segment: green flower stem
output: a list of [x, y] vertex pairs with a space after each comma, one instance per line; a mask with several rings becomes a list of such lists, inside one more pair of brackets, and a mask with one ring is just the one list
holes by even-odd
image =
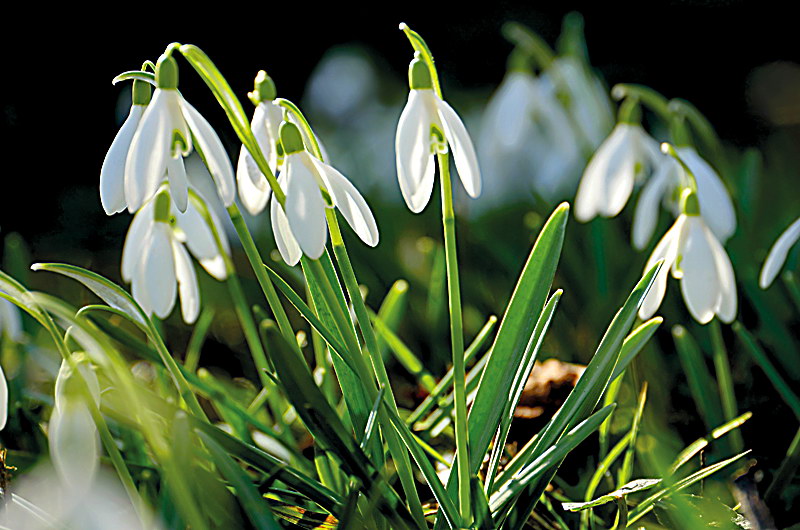
[[[382, 388], [391, 389], [390, 381], [379, 349], [377, 339], [369, 318], [369, 314], [362, 298], [358, 283], [344, 243], [335, 210], [331, 208], [326, 208], [326, 214], [334, 253], [340, 269], [363, 336], [376, 378]], [[392, 455], [398, 462], [396, 467], [404, 491], [406, 495], [410, 511], [421, 525], [425, 528], [424, 512], [415, 486], [408, 453], [394, 430], [390, 427], [383, 431]], [[393, 394], [390, 390], [384, 394], [384, 399], [394, 412], [399, 413]], [[383, 419], [390, 422], [389, 417]], [[383, 423], [390, 426], [392, 423]]]
[[790, 484], [800, 465], [800, 428], [795, 435], [787, 451], [786, 455], [765, 494], [765, 502], [770, 506], [776, 506], [780, 499], [781, 495], [786, 488]]
[[620, 83], [614, 86], [611, 92], [613, 99], [620, 100], [626, 98], [635, 97], [643, 104], [649, 108], [668, 124], [672, 115], [668, 100], [662, 95], [656, 91], [644, 85]]
[[[709, 325], [709, 329], [712, 343], [712, 354], [715, 367], [724, 419], [726, 421], [731, 421], [738, 415], [736, 398], [734, 392], [729, 360], [728, 354], [724, 344], [721, 327], [716, 317]], [[731, 434], [731, 442], [733, 449], [736, 453], [743, 451], [744, 446], [743, 437], [738, 429]]]
[[521, 24], [514, 22], [508, 22], [502, 26], [502, 35], [509, 41], [530, 56], [538, 67], [543, 70], [549, 67], [552, 62], [555, 58], [555, 53], [545, 41], [536, 33], [529, 28]]
[[459, 275], [458, 270], [452, 185], [450, 175], [448, 154], [438, 153], [438, 160], [440, 175], [442, 199], [442, 219], [444, 231], [449, 310], [454, 381], [456, 447], [456, 458], [458, 467], [459, 503], [461, 518], [467, 523], [471, 521], [468, 433], [467, 422], [467, 399], [466, 392], [462, 311]]
[[302, 359], [302, 356], [293, 330], [283, 307], [263, 265], [263, 261], [252, 237], [237, 206], [233, 203], [227, 210], [241, 243], [259, 284], [274, 315], [280, 332], [295, 353]]
[[167, 348], [151, 319], [148, 319], [148, 327], [150, 331], [149, 335], [162, 362], [169, 373], [181, 397], [186, 404], [190, 412], [200, 420], [208, 422], [208, 419], [191, 389], [188, 382], [181, 371], [179, 366]]

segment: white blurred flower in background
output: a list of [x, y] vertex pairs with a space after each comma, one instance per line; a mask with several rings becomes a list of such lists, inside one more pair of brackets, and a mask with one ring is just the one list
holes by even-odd
[[788, 254], [790, 250], [800, 238], [800, 217], [785, 230], [775, 242], [771, 248], [768, 255], [763, 264], [759, 279], [759, 286], [763, 289], [769, 287], [779, 273], [785, 262]]

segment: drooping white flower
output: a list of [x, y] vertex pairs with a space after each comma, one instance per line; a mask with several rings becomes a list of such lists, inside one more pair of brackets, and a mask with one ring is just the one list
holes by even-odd
[[235, 189], [233, 169], [221, 141], [205, 118], [187, 102], [177, 90], [178, 80], [177, 64], [173, 57], [163, 56], [159, 59], [156, 69], [156, 88], [151, 101], [142, 115], [138, 128], [132, 138], [124, 170], [124, 192], [129, 212], [134, 213], [155, 194], [166, 174], [169, 181], [173, 199], [179, 211], [185, 211], [188, 203], [188, 187], [183, 160], [192, 150], [193, 137], [203, 154], [220, 196], [226, 207], [234, 203]]
[[474, 198], [481, 194], [481, 177], [476, 153], [469, 135], [463, 123], [452, 107], [439, 97], [432, 87], [431, 75], [427, 66], [419, 57], [415, 57], [409, 68], [410, 91], [407, 103], [399, 119], [395, 143], [398, 178], [402, 194], [410, 210], [418, 214], [426, 206], [432, 193], [435, 169], [434, 158], [437, 152], [443, 152], [448, 144], [452, 151], [457, 171], [467, 193]]
[[[674, 215], [679, 215], [679, 201], [675, 199], [685, 180], [684, 170], [673, 157], [661, 157], [656, 169], [643, 188], [635, 209], [633, 228], [633, 244], [638, 249], [644, 248], [652, 237], [656, 225], [660, 204], [665, 202]], [[735, 211], [729, 194], [717, 172], [690, 146], [676, 147], [677, 154], [693, 174], [697, 187], [697, 195], [704, 219], [719, 241], [724, 243], [732, 236], [736, 228], [736, 220]]]
[[[134, 217], [125, 240], [122, 257], [122, 276], [125, 281], [132, 283], [132, 294], [148, 315], [154, 313], [160, 318], [166, 318], [171, 312], [175, 304], [176, 294], [180, 294], [183, 321], [190, 324], [196, 320], [200, 309], [200, 295], [194, 267], [189, 256], [189, 251], [210, 275], [221, 281], [227, 278], [226, 263], [219, 247], [226, 253], [230, 252], [228, 241], [220, 222], [212, 210], [203, 208], [202, 200], [194, 191], [190, 191], [186, 212], [173, 211], [167, 187], [162, 187], [155, 198], [145, 204]], [[214, 227], [213, 231], [206, 219], [206, 214]]]
[[74, 359], [81, 377], [87, 386], [90, 395], [86, 396], [81, 390], [80, 382], [67, 361], [63, 360], [55, 383], [55, 404], [49, 424], [49, 442], [51, 458], [58, 475], [63, 482], [80, 491], [85, 491], [89, 489], [99, 464], [100, 451], [99, 434], [86, 401], [87, 398], [93, 400], [95, 407], [100, 405], [100, 389], [97, 377], [88, 361], [81, 355], [74, 355]]
[[9, 398], [7, 381], [1, 364], [0, 367], [0, 431], [3, 430], [7, 422], [8, 414], [8, 404]]
[[609, 136], [596, 151], [586, 168], [580, 182], [575, 200], [575, 217], [582, 222], [586, 222], [598, 215], [606, 217], [614, 217], [623, 209], [631, 194], [637, 177], [654, 166], [662, 155], [659, 150], [658, 143], [638, 124], [622, 122], [617, 125]]
[[124, 181], [125, 165], [132, 141], [142, 117], [151, 99], [151, 88], [147, 82], [137, 80], [133, 82], [132, 97], [132, 103], [129, 114], [116, 135], [105, 157], [101, 168], [100, 181], [100, 194], [102, 207], [108, 216], [125, 210], [128, 206], [125, 196], [125, 185]]
[[[359, 237], [369, 246], [376, 246], [379, 240], [377, 225], [369, 206], [353, 184], [341, 173], [312, 155], [305, 150], [303, 137], [298, 127], [292, 122], [283, 122], [280, 131], [281, 142], [285, 154], [283, 169], [277, 181], [285, 193], [285, 205], [283, 209], [273, 194], [270, 208], [274, 236], [280, 253], [286, 263], [294, 265], [300, 260], [302, 253], [313, 259], [318, 259], [324, 251], [327, 238], [327, 223], [325, 215], [325, 208], [336, 206]], [[323, 191], [329, 196], [331, 206], [323, 196]]]
[[786, 260], [789, 251], [800, 238], [800, 217], [785, 230], [775, 242], [771, 248], [767, 257], [763, 264], [759, 279], [759, 286], [763, 289], [769, 287], [776, 277], [783, 266]]
[[682, 296], [692, 316], [701, 324], [706, 324], [716, 316], [726, 323], [733, 322], [737, 311], [737, 292], [734, 273], [730, 260], [722, 245], [701, 216], [697, 193], [685, 189], [681, 201], [683, 211], [655, 248], [647, 263], [645, 270], [649, 269], [659, 260], [663, 259], [664, 263], [657, 276], [639, 311], [639, 317], [643, 319], [651, 318], [660, 305], [666, 291], [667, 276], [670, 270], [673, 277], [680, 280]]

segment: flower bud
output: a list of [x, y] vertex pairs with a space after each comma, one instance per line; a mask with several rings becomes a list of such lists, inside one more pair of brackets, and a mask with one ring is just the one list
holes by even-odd
[[267, 101], [271, 101], [275, 99], [277, 95], [275, 84], [272, 78], [264, 70], [260, 70], [257, 75], [254, 81], [254, 89], [248, 95], [253, 103], [256, 104]]

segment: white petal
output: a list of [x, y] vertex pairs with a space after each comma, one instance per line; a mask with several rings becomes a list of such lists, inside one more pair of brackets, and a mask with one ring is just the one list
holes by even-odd
[[400, 188], [407, 205], [412, 212], [419, 213], [428, 203], [432, 189], [433, 157], [431, 147], [431, 127], [433, 120], [431, 109], [433, 94], [431, 90], [410, 90], [408, 101], [399, 119], [395, 142], [396, 166]]
[[105, 157], [101, 168], [100, 181], [100, 189], [101, 203], [106, 214], [110, 215], [123, 211], [126, 207], [124, 178], [126, 161], [132, 141], [146, 107], [141, 105], [132, 105], [128, 116], [115, 137]]
[[[288, 220], [285, 213], [275, 197], [273, 196], [271, 200], [270, 209], [271, 224], [277, 247], [283, 259], [288, 265], [293, 266], [299, 262], [302, 256], [302, 252], [290, 229]], [[282, 184], [280, 177], [278, 181]]]
[[187, 207], [188, 199], [188, 185], [183, 158], [181, 155], [174, 157], [170, 157], [167, 163], [167, 171], [170, 187], [170, 194], [177, 208], [181, 212], [185, 212]]
[[736, 229], [736, 215], [730, 195], [716, 171], [691, 147], [680, 147], [677, 152], [693, 173], [697, 182], [698, 196], [701, 213], [706, 223], [720, 241], [724, 243], [732, 236]]
[[7, 423], [8, 411], [8, 388], [6, 378], [1, 365], [0, 365], [0, 431], [2, 431]]
[[7, 337], [14, 341], [20, 341], [22, 334], [22, 325], [19, 308], [12, 303], [4, 299], [0, 299], [0, 337], [4, 332]]
[[705, 232], [705, 227], [702, 218], [698, 216], [689, 216], [686, 222], [687, 226], [685, 234], [681, 241], [679, 253], [680, 259], [679, 266], [683, 273], [681, 280], [681, 289], [684, 300], [692, 316], [701, 324], [706, 324], [713, 318], [721, 295], [715, 257]]
[[582, 222], [587, 222], [599, 213], [612, 218], [622, 210], [633, 188], [635, 172], [634, 158], [631, 154], [631, 125], [619, 124], [595, 152], [584, 171], [575, 199], [575, 217]]
[[324, 201], [310, 160], [306, 161], [300, 152], [286, 156], [287, 187], [286, 198], [286, 213], [291, 231], [304, 253], [312, 259], [318, 259], [324, 251], [327, 238], [327, 226], [325, 216], [326, 205]]
[[[71, 397], [66, 394], [67, 382], [70, 378], [74, 377], [72, 369], [69, 363], [66, 359], [62, 360], [56, 379], [54, 391], [55, 407], [62, 407]], [[95, 404], [99, 407], [101, 394], [98, 377], [90, 363], [85, 361], [78, 361], [77, 364], [79, 373], [83, 380], [86, 384]]]
[[703, 226], [706, 233], [706, 238], [714, 255], [720, 293], [720, 297], [718, 307], [715, 312], [722, 321], [726, 323], [730, 323], [735, 319], [737, 311], [737, 291], [734, 271], [730, 260], [727, 253], [711, 230], [707, 226]]
[[133, 137], [125, 164], [124, 189], [129, 212], [134, 213], [148, 200], [154, 195], [165, 175], [167, 163], [170, 156], [172, 138], [169, 107], [170, 92], [156, 89], [153, 97], [143, 114], [140, 124]]
[[99, 464], [99, 458], [100, 454], [97, 430], [88, 408], [82, 402], [71, 402], [62, 407], [55, 408], [49, 423], [49, 436], [50, 454], [57, 472], [62, 481], [69, 486], [73, 492], [84, 492], [89, 488]]
[[195, 136], [196, 141], [203, 153], [210, 172], [216, 184], [219, 195], [226, 207], [232, 206], [235, 197], [236, 186], [234, 182], [233, 169], [227, 154], [219, 138], [216, 133], [202, 115], [183, 99], [181, 99], [181, 106], [184, 117]]
[[678, 163], [670, 157], [663, 157], [655, 172], [644, 186], [637, 202], [634, 214], [632, 233], [633, 244], [636, 249], [641, 250], [645, 248], [651, 239], [657, 223], [661, 202], [667, 190], [675, 181], [679, 167]]
[[670, 269], [676, 260], [679, 243], [685, 228], [685, 216], [680, 216], [673, 225], [664, 235], [655, 248], [644, 269], [649, 270], [659, 259], [665, 259], [654, 281], [639, 310], [639, 318], [645, 320], [653, 316], [660, 306], [665, 294]]
[[[254, 160], [245, 147], [241, 146], [236, 175], [239, 196], [242, 203], [245, 208], [250, 214], [255, 215], [259, 214], [265, 207], [270, 196], [271, 189], [268, 184], [265, 178], [258, 169]], [[255, 183], [263, 180], [263, 186]]]
[[497, 149], [508, 152], [520, 148], [529, 136], [529, 130], [532, 126], [536, 91], [536, 81], [530, 73], [514, 71], [508, 73], [487, 106], [484, 114], [480, 144], [492, 144]]
[[190, 202], [186, 212], [175, 214], [176, 224], [185, 235], [185, 243], [192, 254], [198, 261], [213, 258], [219, 254], [219, 250], [216, 243], [213, 233], [203, 216], [194, 204]]
[[153, 311], [159, 318], [164, 319], [169, 315], [174, 306], [177, 289], [176, 285], [175, 266], [171, 243], [172, 236], [168, 225], [157, 221], [152, 228], [140, 271], [144, 288], [147, 292], [147, 296]]
[[437, 97], [436, 102], [445, 136], [452, 150], [456, 168], [466, 191], [474, 199], [480, 195], [482, 185], [480, 171], [474, 145], [461, 119], [447, 102]]
[[121, 271], [123, 279], [127, 282], [131, 282], [134, 278], [139, 265], [142, 261], [144, 250], [143, 246], [145, 241], [149, 236], [149, 231], [153, 224], [153, 215], [154, 201], [150, 201], [142, 208], [135, 215], [128, 230], [123, 247], [122, 256]]
[[760, 275], [759, 284], [762, 289], [766, 289], [774, 280], [783, 266], [789, 251], [800, 237], [800, 217], [783, 232], [773, 245], [763, 265]]
[[312, 159], [314, 164], [325, 181], [327, 191], [330, 193], [334, 203], [353, 229], [366, 244], [373, 247], [377, 245], [379, 240], [379, 233], [375, 219], [367, 203], [352, 183], [336, 169], [316, 159]]
[[[261, 102], [256, 108], [251, 123], [251, 128], [259, 146], [274, 175], [277, 172], [278, 156], [276, 145], [278, 138], [279, 127], [282, 120], [282, 112], [281, 108], [271, 103]], [[257, 185], [262, 175], [253, 161], [253, 166], [256, 166], [257, 173], [250, 173], [253, 183]]]
[[173, 255], [175, 262], [175, 272], [178, 285], [181, 304], [182, 316], [185, 323], [189, 324], [193, 324], [196, 320], [199, 314], [200, 306], [200, 294], [195, 271], [188, 253], [181, 243], [173, 239], [171, 239]]

